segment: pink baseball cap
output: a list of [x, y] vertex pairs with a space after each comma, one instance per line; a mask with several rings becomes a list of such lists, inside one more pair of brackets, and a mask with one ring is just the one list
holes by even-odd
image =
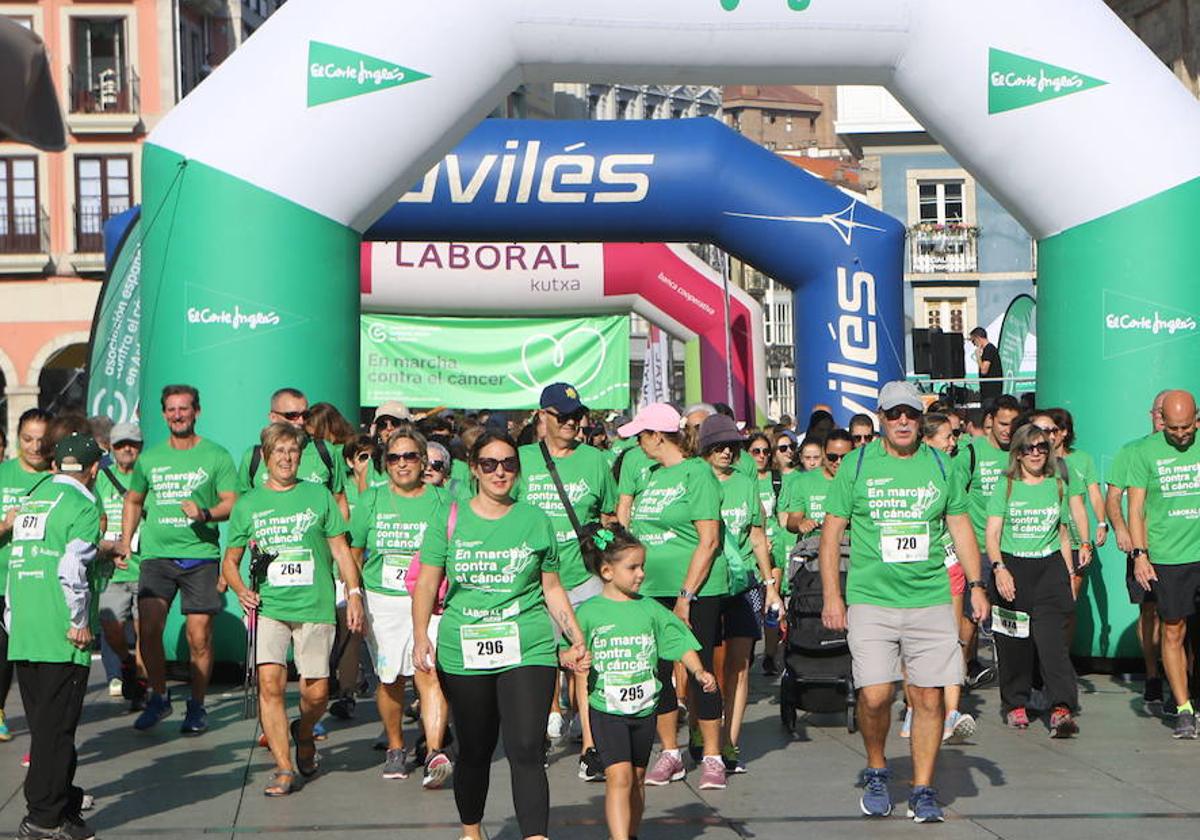
[[639, 410], [632, 421], [618, 428], [617, 433], [624, 438], [631, 438], [644, 431], [669, 432], [679, 432], [682, 426], [683, 420], [678, 411], [670, 405], [665, 403], [654, 403]]

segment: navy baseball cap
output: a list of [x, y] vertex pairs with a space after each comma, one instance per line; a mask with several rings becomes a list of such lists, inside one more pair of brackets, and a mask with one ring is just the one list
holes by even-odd
[[577, 390], [572, 386], [566, 383], [558, 382], [547, 386], [543, 389], [540, 399], [540, 408], [545, 409], [551, 409], [561, 415], [569, 415], [585, 408], [579, 397]]

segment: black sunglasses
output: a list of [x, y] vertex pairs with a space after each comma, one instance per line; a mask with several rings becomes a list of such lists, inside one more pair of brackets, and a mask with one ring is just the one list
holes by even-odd
[[706, 449], [709, 454], [724, 451], [736, 451], [739, 447], [739, 443], [730, 441], [726, 441], [713, 444]]
[[386, 455], [386, 463], [393, 466], [402, 460], [409, 463], [419, 462], [421, 458], [420, 453], [413, 451], [407, 451], [403, 452], [391, 452]]
[[959, 428], [957, 429], [953, 429], [951, 433], [955, 438], [959, 437], [967, 431], [963, 428]]
[[1036, 428], [1047, 434], [1054, 434], [1062, 430], [1057, 426], [1041, 426], [1034, 424]]
[[287, 411], [289, 412], [274, 411], [274, 413], [290, 421], [303, 420], [307, 420], [309, 416], [309, 412], [307, 410], [303, 411]]
[[780, 452], [787, 452], [792, 450], [793, 446], [790, 444], [780, 444], [776, 446], [776, 450]]
[[399, 419], [386, 415], [382, 415], [375, 420], [376, 426], [394, 428], [399, 427], [401, 421]]
[[499, 467], [503, 466], [506, 473], [515, 474], [519, 471], [520, 462], [518, 456], [511, 456], [502, 459], [490, 458], [479, 458], [477, 464], [482, 473], [489, 474], [495, 473]]
[[355, 456], [355, 461], [360, 463], [369, 460], [371, 456], [369, 452], [361, 452]]
[[1050, 451], [1050, 445], [1047, 441], [1042, 441], [1037, 443], [1025, 445], [1020, 448], [1020, 454], [1027, 455], [1037, 452], [1044, 454], [1048, 454]]
[[883, 412], [885, 418], [890, 421], [894, 422], [898, 420], [902, 417], [906, 417], [912, 420], [919, 420], [923, 416], [922, 412], [912, 406], [902, 405], [888, 409]]
[[575, 422], [577, 424], [581, 422], [588, 417], [588, 412], [584, 409], [578, 409], [572, 412], [564, 414], [552, 409], [547, 409], [548, 413], [561, 423]]
[[755, 447], [748, 451], [753, 455], [764, 455], [769, 454], [771, 450], [769, 448]]
[[858, 434], [852, 435], [852, 439], [856, 442], [869, 442], [874, 439], [874, 433], [869, 433], [867, 434]]
[[831, 463], [836, 463], [840, 461], [844, 456], [843, 454], [834, 452], [825, 452], [825, 458]]
[[429, 468], [435, 471], [441, 472], [445, 472], [446, 468], [446, 463], [441, 460], [434, 460], [429, 462]]

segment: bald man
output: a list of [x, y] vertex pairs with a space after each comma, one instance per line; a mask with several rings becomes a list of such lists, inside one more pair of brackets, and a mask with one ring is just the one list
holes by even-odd
[[1200, 446], [1196, 446], [1197, 412], [1195, 398], [1187, 391], [1175, 390], [1165, 393], [1162, 404], [1163, 431], [1140, 444], [1129, 462], [1129, 523], [1135, 579], [1143, 589], [1155, 595], [1160, 620], [1163, 667], [1178, 710], [1174, 735], [1176, 739], [1196, 739], [1196, 716], [1189, 696], [1185, 641], [1188, 618], [1196, 612], [1196, 601], [1200, 593]]

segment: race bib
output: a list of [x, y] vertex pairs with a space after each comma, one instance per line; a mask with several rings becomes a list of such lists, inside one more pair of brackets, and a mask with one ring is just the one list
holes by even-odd
[[382, 559], [381, 579], [383, 588], [400, 592], [407, 593], [407, 589], [405, 585], [405, 576], [411, 561], [411, 555], [401, 554], [383, 554]]
[[930, 541], [928, 522], [918, 522], [914, 523], [901, 522], [880, 524], [881, 546], [881, 555], [884, 563], [911, 563], [928, 561]]
[[631, 673], [610, 673], [605, 675], [604, 700], [611, 713], [627, 715], [637, 715], [654, 705], [657, 701], [655, 680], [652, 674], [644, 671]]
[[294, 587], [311, 586], [314, 581], [315, 562], [310, 549], [290, 549], [280, 551], [277, 557], [268, 567], [268, 582], [273, 587]]
[[1010, 610], [997, 606], [992, 609], [992, 628], [994, 632], [1016, 639], [1024, 639], [1029, 637], [1030, 625], [1030, 615], [1025, 612]]
[[25, 503], [19, 511], [13, 525], [13, 541], [40, 541], [45, 539], [46, 526], [49, 515], [54, 503], [50, 501], [38, 501]]
[[959, 563], [955, 547], [953, 543], [948, 543], [945, 547], [945, 558], [944, 563], [945, 567], [949, 568]]
[[130, 542], [130, 551], [133, 553], [138, 553], [140, 549], [140, 529], [135, 532], [131, 541]]
[[489, 670], [498, 668], [518, 666], [521, 662], [521, 655], [519, 629], [515, 621], [483, 624], [465, 625], [460, 628], [460, 640], [464, 667], [473, 670]]

